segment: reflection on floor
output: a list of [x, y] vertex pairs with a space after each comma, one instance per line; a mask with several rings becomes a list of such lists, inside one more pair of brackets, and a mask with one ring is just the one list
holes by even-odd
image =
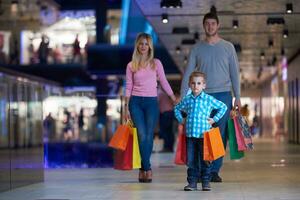
[[213, 183], [211, 192], [196, 191], [192, 192], [184, 192], [183, 189], [186, 183], [186, 171], [184, 166], [175, 166], [173, 163], [173, 155], [168, 153], [153, 154], [153, 183], [148, 184], [146, 183], [141, 184], [137, 182], [137, 171], [116, 171], [110, 168], [92, 169], [52, 169], [46, 171], [45, 182], [17, 189], [0, 194], [0, 200], [25, 200], [48, 199], [86, 200], [113, 199], [198, 199], [221, 200], [256, 200], [260, 199], [267, 200], [281, 199], [300, 200], [300, 145], [293, 145], [282, 143], [275, 143], [271, 141], [255, 141], [255, 150], [246, 154], [246, 157], [239, 161], [232, 161], [226, 158], [224, 167], [221, 175], [224, 181], [223, 183]]

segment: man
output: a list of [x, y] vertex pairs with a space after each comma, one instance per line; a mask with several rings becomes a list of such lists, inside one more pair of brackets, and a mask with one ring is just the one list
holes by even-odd
[[[203, 26], [205, 33], [205, 39], [194, 46], [190, 53], [189, 61], [184, 74], [181, 87], [181, 97], [184, 97], [188, 91], [188, 80], [191, 73], [196, 69], [206, 74], [207, 78], [205, 92], [226, 104], [228, 109], [222, 119], [216, 124], [220, 129], [224, 145], [226, 148], [227, 138], [227, 122], [230, 115], [230, 111], [232, 108], [232, 101], [231, 90], [232, 88], [235, 99], [234, 106], [238, 106], [240, 109], [240, 90], [239, 69], [237, 56], [233, 45], [229, 42], [221, 38], [218, 34], [218, 30], [220, 25], [218, 17], [215, 12], [210, 12], [205, 15], [203, 21]], [[222, 182], [222, 178], [218, 175], [223, 163], [223, 158], [220, 158], [212, 163], [211, 174], [211, 182]], [[211, 116], [212, 118], [216, 112], [214, 109]]]

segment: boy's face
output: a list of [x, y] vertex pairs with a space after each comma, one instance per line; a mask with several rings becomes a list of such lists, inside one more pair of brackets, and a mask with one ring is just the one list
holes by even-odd
[[190, 87], [192, 91], [195, 96], [200, 94], [201, 93], [204, 88], [205, 90], [206, 85], [203, 77], [193, 77], [190, 82]]

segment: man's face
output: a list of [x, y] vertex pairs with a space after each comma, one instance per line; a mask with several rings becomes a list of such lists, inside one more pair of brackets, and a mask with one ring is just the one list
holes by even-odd
[[190, 82], [190, 87], [192, 91], [195, 96], [199, 95], [202, 91], [204, 88], [205, 90], [206, 85], [203, 77], [193, 77]]
[[218, 24], [216, 19], [206, 19], [203, 25], [206, 35], [206, 36], [211, 37], [216, 35], [219, 27], [219, 24]]

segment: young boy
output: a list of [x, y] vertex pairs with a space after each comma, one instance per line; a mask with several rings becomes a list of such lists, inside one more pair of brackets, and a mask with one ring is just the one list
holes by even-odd
[[[195, 71], [190, 75], [189, 80], [189, 86], [193, 92], [184, 97], [180, 102], [180, 103], [175, 106], [174, 110], [175, 116], [180, 123], [184, 123], [181, 111], [183, 111], [187, 114], [186, 123], [187, 149], [187, 177], [188, 185], [184, 187], [184, 191], [192, 191], [197, 190], [197, 182], [200, 172], [202, 181], [202, 191], [210, 191], [210, 163], [203, 160], [203, 133], [207, 131], [212, 127], [211, 125], [221, 119], [227, 110], [227, 106], [222, 102], [217, 100], [213, 97], [207, 94], [203, 91], [206, 87], [205, 78], [205, 74], [197, 71]], [[217, 114], [212, 118], [210, 118], [210, 114], [213, 109], [217, 109]]]

